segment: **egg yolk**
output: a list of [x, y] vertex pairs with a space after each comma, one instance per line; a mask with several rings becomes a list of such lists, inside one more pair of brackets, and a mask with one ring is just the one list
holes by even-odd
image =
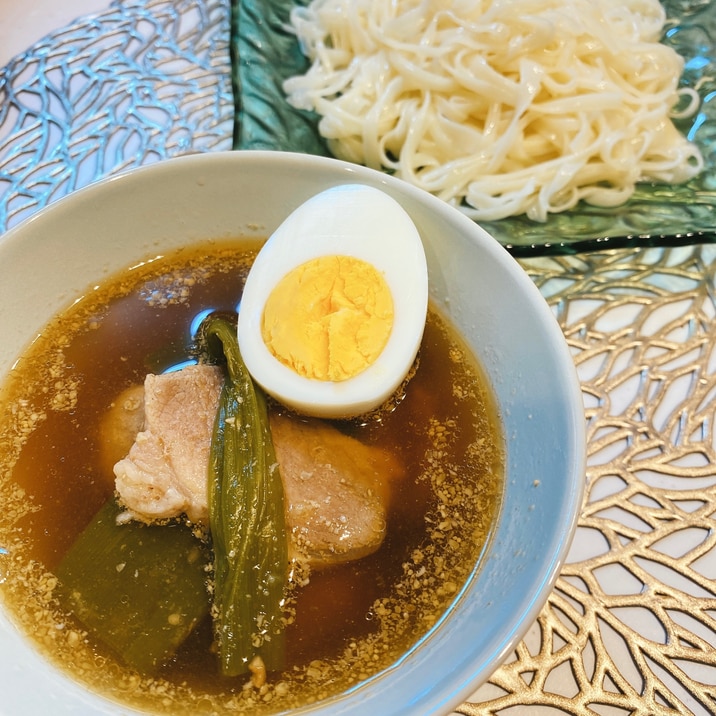
[[394, 320], [393, 302], [390, 290], [383, 276], [374, 266], [362, 260], [342, 255], [329, 255], [313, 259], [291, 270], [273, 289], [265, 305], [262, 322], [262, 336], [266, 345], [277, 359], [303, 377], [325, 381], [343, 381], [359, 374], [376, 360], [387, 343]]

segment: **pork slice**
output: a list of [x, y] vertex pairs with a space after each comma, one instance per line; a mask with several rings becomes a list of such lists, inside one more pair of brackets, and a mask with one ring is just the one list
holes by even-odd
[[327, 566], [361, 558], [377, 550], [385, 537], [390, 483], [402, 473], [402, 467], [392, 455], [384, 450], [366, 445], [344, 434], [328, 423], [315, 419], [300, 420], [272, 413], [270, 424], [277, 457], [283, 481], [287, 507], [287, 522], [295, 548], [315, 566], [319, 564]]
[[144, 388], [143, 384], [129, 386], [111, 404], [101, 419], [99, 427], [100, 433], [100, 457], [102, 469], [102, 475], [111, 475], [114, 484], [113, 468], [116, 463], [127, 455], [138, 433], [142, 430], [144, 422]]
[[192, 521], [205, 522], [208, 517], [207, 490], [207, 474], [211, 436], [223, 379], [221, 369], [206, 365], [196, 365], [162, 375], [147, 375], [144, 385], [144, 423], [126, 457], [114, 464], [115, 484], [123, 502], [133, 515], [146, 521], [174, 517], [185, 513]]
[[[285, 492], [286, 516], [291, 553], [306, 560], [313, 566], [326, 566], [359, 558], [375, 551], [385, 538], [390, 483], [403, 474], [402, 465], [387, 451], [366, 445], [342, 433], [329, 423], [315, 419], [303, 420], [272, 411], [270, 417], [271, 430]], [[199, 364], [168, 374], [147, 376], [144, 387], [144, 422], [127, 455], [114, 465], [116, 488], [129, 517], [149, 522], [186, 515], [195, 522], [208, 521], [208, 463], [212, 432], [222, 381], [221, 369]]]

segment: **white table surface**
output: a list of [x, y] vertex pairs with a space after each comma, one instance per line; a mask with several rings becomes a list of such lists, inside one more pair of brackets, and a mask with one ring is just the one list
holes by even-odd
[[50, 32], [66, 25], [78, 17], [102, 11], [110, 6], [112, 0], [24, 0], [0, 0], [0, 67], [4, 66], [12, 58], [25, 50]]

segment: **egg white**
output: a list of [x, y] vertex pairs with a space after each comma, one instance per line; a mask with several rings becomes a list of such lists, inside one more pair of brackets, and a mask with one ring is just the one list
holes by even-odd
[[[381, 190], [363, 185], [348, 184], [337, 186], [317, 194], [297, 208], [275, 231], [260, 250], [247, 278], [239, 309], [238, 338], [243, 359], [254, 380], [269, 394], [284, 405], [307, 415], [330, 418], [348, 418], [368, 412], [385, 402], [402, 383], [415, 360], [423, 336], [428, 302], [428, 280], [426, 259], [419, 233], [406, 211], [393, 199]], [[355, 257], [373, 265], [383, 276], [391, 292], [394, 306], [394, 321], [387, 343], [375, 362], [354, 377], [338, 382], [324, 381], [303, 377], [279, 361], [265, 345], [261, 332], [263, 310], [270, 293], [288, 272], [307, 261], [325, 255], [345, 255]]]

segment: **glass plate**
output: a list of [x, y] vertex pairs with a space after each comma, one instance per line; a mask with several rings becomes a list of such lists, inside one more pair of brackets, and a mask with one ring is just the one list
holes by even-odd
[[[675, 186], [652, 183], [640, 184], [629, 202], [615, 209], [604, 209], [581, 204], [573, 210], [552, 216], [544, 223], [533, 222], [522, 216], [481, 224], [515, 255], [559, 254], [635, 245], [678, 245], [686, 243], [716, 242], [716, 8], [710, 0], [664, 0], [669, 20], [663, 42], [671, 46], [686, 59], [682, 84], [695, 88], [701, 96], [701, 106], [695, 117], [679, 122], [679, 128], [700, 147], [706, 162], [706, 170], [686, 184]], [[287, 77], [306, 71], [307, 63], [294, 36], [285, 29], [291, 6], [307, 0], [232, 0], [232, 29], [231, 44], [235, 114], [233, 145], [235, 149], [270, 149], [331, 155], [317, 130], [318, 115], [293, 109], [285, 100], [281, 85]]]

